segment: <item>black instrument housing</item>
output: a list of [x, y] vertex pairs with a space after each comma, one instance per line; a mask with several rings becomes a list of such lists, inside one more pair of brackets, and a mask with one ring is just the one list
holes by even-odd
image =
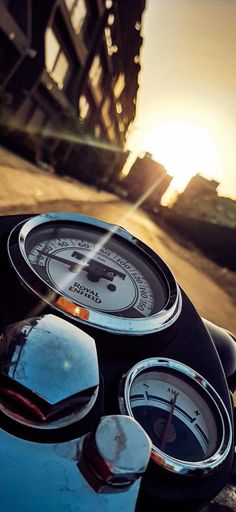
[[[217, 349], [214, 342], [214, 333], [209, 330], [207, 325], [201, 318], [184, 292], [182, 291], [183, 306], [181, 314], [174, 324], [168, 328], [157, 333], [139, 336], [116, 335], [69, 319], [69, 321], [77, 325], [95, 339], [98, 354], [99, 366], [103, 381], [104, 393], [102, 407], [102, 414], [119, 414], [118, 401], [118, 389], [121, 375], [139, 361], [146, 358], [158, 356], [167, 357], [178, 360], [193, 368], [209, 381], [216, 390], [224, 402], [233, 426], [233, 416], [231, 399], [226, 378]], [[190, 511], [196, 510], [209, 501], [222, 489], [230, 477], [233, 465], [234, 445], [222, 466], [210, 475], [189, 477], [173, 474], [151, 462], [148, 469], [143, 478], [136, 510]], [[37, 310], [40, 300], [23, 286], [9, 262], [6, 247], [7, 238], [12, 228], [20, 222], [26, 220], [30, 216], [24, 215], [1, 217], [0, 222], [0, 263], [1, 295], [0, 332], [8, 325], [32, 316], [32, 312]], [[63, 442], [68, 438], [78, 437], [78, 429], [71, 429], [67, 432], [63, 432], [61, 439], [56, 439], [57, 443]], [[53, 313], [58, 316], [65, 317], [45, 304], [41, 310], [41, 314]], [[42, 434], [38, 442], [44, 451], [48, 441]], [[11, 445], [12, 437], [25, 435], [17, 432], [9, 434], [7, 442]], [[59, 496], [61, 491], [58, 483], [58, 494], [55, 498], [56, 508], [60, 510]], [[17, 478], [12, 460], [12, 480], [15, 484]], [[34, 472], [35, 460], [32, 460], [32, 472]], [[0, 437], [0, 459], [2, 459], [1, 452], [1, 434]], [[26, 433], [26, 438], [30, 437], [30, 430]], [[24, 468], [24, 456], [20, 462]], [[37, 491], [37, 482], [35, 482], [35, 494]], [[0, 416], [0, 426], [4, 424]], [[24, 510], [18, 508], [19, 512]]]

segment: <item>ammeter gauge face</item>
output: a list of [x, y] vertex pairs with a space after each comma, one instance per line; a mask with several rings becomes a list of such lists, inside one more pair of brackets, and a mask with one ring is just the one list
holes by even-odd
[[120, 402], [121, 412], [133, 416], [142, 426], [151, 438], [153, 445], [152, 458], [159, 464], [174, 472], [189, 474], [199, 471], [209, 472], [219, 466], [227, 455], [231, 446], [232, 438], [231, 427], [228, 415], [221, 398], [207, 381], [193, 370], [185, 365], [174, 360], [157, 358], [152, 358], [139, 363], [130, 370], [123, 380], [121, 386]]
[[112, 331], [136, 333], [149, 332], [166, 327], [175, 321], [181, 311], [181, 298], [179, 289], [171, 273], [164, 263], [156, 254], [126, 231], [122, 229], [94, 219], [78, 215], [62, 214], [56, 213], [42, 215], [31, 219], [22, 226], [15, 229], [9, 238], [9, 253], [12, 264], [23, 281], [35, 293], [56, 307], [75, 317]]

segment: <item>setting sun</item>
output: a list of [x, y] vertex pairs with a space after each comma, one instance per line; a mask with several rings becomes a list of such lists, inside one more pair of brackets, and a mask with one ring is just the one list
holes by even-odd
[[216, 177], [218, 173], [219, 161], [217, 146], [214, 142], [209, 133], [199, 126], [194, 124], [175, 121], [164, 122], [155, 127], [143, 137], [143, 146], [152, 153], [153, 159], [163, 164], [166, 168], [168, 173], [174, 177], [172, 186], [180, 191], [184, 188], [191, 177], [198, 172], [202, 173], [207, 177], [211, 178]]

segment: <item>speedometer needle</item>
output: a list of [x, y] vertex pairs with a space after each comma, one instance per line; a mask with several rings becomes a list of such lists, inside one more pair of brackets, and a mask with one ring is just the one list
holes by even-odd
[[174, 398], [172, 398], [170, 403], [171, 405], [171, 406], [167, 422], [165, 428], [163, 436], [160, 447], [160, 450], [164, 451], [165, 449], [169, 434], [170, 429], [172, 422], [175, 407], [177, 398], [177, 393], [176, 395], [175, 393]]
[[88, 279], [93, 282], [97, 282], [101, 278], [113, 281], [114, 277], [119, 276], [123, 280], [125, 279], [126, 275], [122, 272], [102, 263], [96, 261], [92, 259], [88, 259], [88, 262], [85, 256], [77, 251], [73, 251], [71, 256], [80, 261], [78, 262], [74, 262], [65, 258], [55, 255], [44, 250], [39, 250], [38, 248], [38, 252], [43, 255], [55, 260], [61, 263], [68, 265], [71, 272], [76, 272], [82, 270], [86, 271], [88, 274]]
[[38, 250], [39, 253], [50, 258], [51, 259], [53, 259], [69, 266], [70, 266], [70, 270], [73, 272], [77, 272], [76, 271], [84, 268], [89, 266], [89, 263], [76, 263], [68, 259], [49, 253], [46, 251], [42, 250]]

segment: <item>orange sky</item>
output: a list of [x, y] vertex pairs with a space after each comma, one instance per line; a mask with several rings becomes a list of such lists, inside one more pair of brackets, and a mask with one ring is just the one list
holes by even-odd
[[236, 164], [235, 160], [236, 138], [236, 0], [148, 0], [146, 11], [143, 18], [143, 32], [144, 41], [141, 57], [142, 70], [139, 77], [140, 87], [138, 97], [137, 116], [131, 132], [128, 147], [132, 149], [149, 150], [157, 160], [164, 164], [172, 175], [176, 175], [189, 166], [191, 173], [200, 172], [207, 177], [214, 178], [221, 182], [218, 193], [236, 198]]

